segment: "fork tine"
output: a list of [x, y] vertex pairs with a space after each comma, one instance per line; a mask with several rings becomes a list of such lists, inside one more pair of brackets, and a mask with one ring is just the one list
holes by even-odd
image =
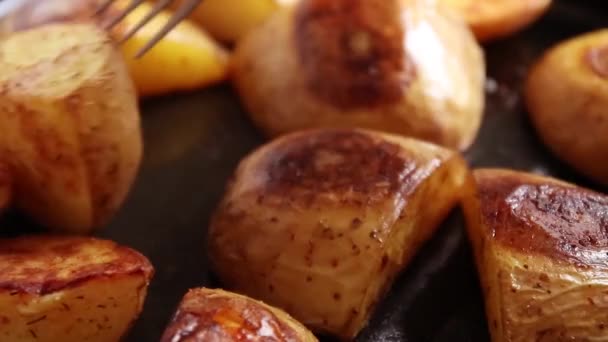
[[192, 12], [198, 6], [201, 1], [199, 0], [188, 0], [182, 5], [181, 5], [175, 13], [163, 28], [141, 49], [140, 49], [136, 55], [136, 58], [140, 58], [153, 47], [163, 38], [176, 26]]
[[132, 0], [128, 7], [121, 11], [121, 13], [115, 17], [110, 21], [105, 23], [103, 26], [105, 30], [108, 30], [112, 28], [121, 21], [136, 8], [146, 0]]
[[151, 11], [135, 26], [130, 29], [118, 42], [118, 44], [122, 44], [129, 39], [134, 35], [160, 12], [170, 4], [173, 0], [158, 0], [155, 4]]
[[97, 15], [99, 15], [106, 11], [115, 0], [106, 0], [99, 4], [94, 13], [95, 17]]

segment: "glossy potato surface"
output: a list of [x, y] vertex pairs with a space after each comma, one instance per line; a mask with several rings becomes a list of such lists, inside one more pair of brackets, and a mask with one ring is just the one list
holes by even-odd
[[571, 341], [603, 341], [608, 335], [606, 323], [608, 319], [606, 296], [608, 289], [608, 265], [605, 260], [608, 250], [608, 238], [605, 233], [608, 228], [608, 197], [553, 179], [530, 174], [504, 170], [478, 170], [470, 181], [469, 191], [464, 201], [469, 236], [474, 248], [486, 304], [488, 322], [493, 342], [537, 341], [542, 342]]
[[416, 140], [369, 131], [333, 129], [307, 131], [284, 136], [259, 149], [242, 161], [216, 213], [210, 229], [209, 248], [212, 265], [226, 286], [283, 309], [314, 330], [333, 334], [345, 339], [352, 339], [365, 326], [376, 305], [390, 287], [395, 276], [407, 265], [421, 245], [431, 237], [438, 225], [458, 201], [467, 170], [466, 166], [458, 153]]
[[580, 172], [600, 183], [608, 184], [608, 34], [608, 30], [604, 29], [577, 37], [560, 44], [546, 53], [531, 71], [526, 85], [525, 96], [531, 118], [541, 138], [553, 153]]
[[484, 42], [495, 39], [505, 37], [525, 28], [544, 14], [551, 4], [553, 0], [439, 0], [439, 2], [455, 10], [464, 16], [478, 40]]
[[60, 237], [23, 237], [21, 238], [0, 240], [0, 340], [4, 342], [44, 342], [119, 341], [126, 333], [142, 309], [148, 285], [154, 271], [148, 260], [137, 252], [112, 242], [88, 238]]
[[108, 222], [126, 198], [139, 167], [142, 153], [142, 142], [137, 97], [126, 67], [120, 55], [105, 32], [89, 24], [58, 24], [16, 33], [0, 41], [0, 137], [0, 191], [0, 207], [10, 201], [44, 226], [62, 232], [85, 234]]
[[262, 341], [285, 342], [317, 342], [313, 334], [283, 311], [269, 306], [263, 303], [241, 295], [220, 290], [197, 288], [189, 291], [182, 300], [175, 315], [161, 338], [161, 342], [229, 342]]
[[466, 149], [474, 140], [480, 124], [484, 102], [483, 87], [485, 69], [482, 52], [466, 25], [460, 20], [428, 2], [419, 0], [380, 0], [354, 1], [302, 0], [295, 6], [280, 11], [261, 26], [255, 29], [238, 44], [233, 62], [234, 83], [254, 122], [271, 137], [303, 129], [331, 127], [372, 129], [414, 137], [458, 149]]

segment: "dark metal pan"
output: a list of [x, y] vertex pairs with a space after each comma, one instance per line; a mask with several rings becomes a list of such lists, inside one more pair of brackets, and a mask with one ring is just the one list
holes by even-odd
[[[150, 258], [157, 271], [141, 318], [135, 326], [128, 341], [158, 341], [179, 300], [189, 287], [215, 286], [208, 269], [205, 247], [205, 237], [210, 216], [223, 191], [225, 182], [241, 158], [264, 141], [248, 120], [235, 95], [227, 85], [198, 92], [150, 100], [143, 103], [146, 154], [142, 170], [129, 200], [117, 217], [100, 235], [136, 248]], [[547, 174], [605, 191], [577, 176], [567, 167], [559, 162], [541, 145], [529, 123], [520, 95], [520, 88], [529, 66], [548, 47], [561, 40], [583, 32], [608, 25], [608, 14], [602, 5], [605, 1], [557, 1], [545, 17], [531, 28], [511, 38], [486, 46], [490, 83], [484, 124], [476, 144], [465, 155], [473, 166], [498, 166]], [[435, 237], [401, 276], [377, 312], [368, 328], [359, 336], [358, 341], [454, 341], [489, 341], [481, 294], [476, 273], [459, 211], [455, 211]], [[1, 224], [21, 229], [26, 224], [20, 217], [11, 217]]]

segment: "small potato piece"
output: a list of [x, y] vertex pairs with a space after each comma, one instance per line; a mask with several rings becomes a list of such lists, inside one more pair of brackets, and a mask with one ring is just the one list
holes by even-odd
[[[158, 33], [173, 14], [169, 11], [162, 11], [133, 37], [122, 45], [122, 50], [139, 93], [143, 96], [159, 95], [181, 90], [190, 90], [199, 88], [225, 80], [228, 75], [228, 52], [211, 38], [206, 32], [197, 27], [195, 23], [188, 20], [182, 22], [142, 58], [136, 59], [135, 54]], [[115, 28], [113, 33], [117, 37], [121, 37], [142, 20], [152, 9], [152, 5], [143, 3], [129, 15]], [[126, 7], [131, 1], [119, 1], [116, 5], [117, 10]]]
[[11, 183], [0, 186], [0, 190], [11, 188], [14, 203], [43, 225], [58, 231], [85, 234], [108, 222], [127, 196], [139, 166], [142, 153], [142, 143], [137, 99], [124, 62], [105, 32], [89, 24], [58, 24], [16, 33], [0, 41], [0, 127], [0, 168]]
[[274, 136], [303, 129], [329, 127], [366, 128], [414, 137], [458, 149], [466, 149], [474, 140], [481, 121], [484, 97], [483, 84], [485, 70], [482, 52], [464, 23], [423, 0], [369, 0], [363, 1], [341, 0], [302, 0], [295, 7], [281, 11], [241, 41], [236, 50], [234, 60], [234, 82], [255, 123], [269, 135]]
[[478, 40], [484, 42], [504, 37], [513, 34], [529, 25], [539, 18], [550, 6], [553, 0], [439, 0], [439, 2], [444, 4], [463, 14]]
[[[140, 96], [149, 96], [170, 93], [175, 91], [195, 89], [225, 80], [227, 76], [228, 66], [228, 53], [205, 32], [196, 26], [194, 22], [185, 20], [175, 27], [170, 33], [142, 58], [136, 59], [134, 55], [162, 28], [172, 15], [172, 11], [164, 10], [142, 28], [130, 39], [121, 45], [121, 49]], [[93, 13], [101, 0], [56, 0], [34, 1], [30, 0], [28, 4], [9, 18], [9, 31], [18, 31], [54, 22], [90, 22], [94, 18]], [[142, 3], [112, 30], [112, 34], [117, 40], [122, 37], [152, 10], [152, 4]], [[103, 22], [114, 18], [132, 2], [128, 0], [120, 0], [114, 2], [101, 21]]]
[[411, 139], [369, 131], [329, 129], [297, 133], [285, 136], [261, 148], [242, 161], [211, 224], [209, 246], [211, 261], [220, 278], [229, 287], [283, 309], [313, 330], [333, 334], [345, 339], [351, 339], [363, 328], [378, 302], [390, 287], [395, 276], [407, 265], [421, 245], [431, 237], [438, 225], [458, 201], [467, 171], [465, 163], [456, 152]]
[[162, 337], [160, 342], [207, 342], [211, 341], [220, 342], [257, 341], [288, 342], [314, 342], [318, 341], [313, 334], [283, 311], [247, 297], [225, 291], [200, 288], [191, 290], [186, 294], [179, 306], [176, 313]]
[[142, 309], [148, 285], [153, 273], [153, 268], [145, 257], [134, 251], [111, 242], [90, 238], [66, 237], [23, 237], [18, 239], [0, 240], [0, 340], [4, 342], [67, 342], [96, 341], [100, 342], [119, 341], [128, 331]]
[[608, 250], [608, 218], [608, 197], [553, 179], [529, 174], [503, 170], [478, 170], [470, 181], [464, 203], [469, 235], [473, 245], [485, 298], [488, 320], [493, 342], [511, 342], [604, 341], [608, 335], [607, 327], [608, 315], [606, 296], [608, 292], [608, 265], [605, 260]]
[[552, 49], [538, 62], [529, 75], [525, 91], [525, 95], [530, 115], [539, 135], [552, 152], [583, 174], [608, 186], [608, 28], [568, 40]]
[[193, 13], [192, 18], [203, 26], [209, 32], [215, 37], [221, 41], [233, 43], [237, 41], [263, 22], [284, 4], [294, 2], [297, 0], [205, 0]]

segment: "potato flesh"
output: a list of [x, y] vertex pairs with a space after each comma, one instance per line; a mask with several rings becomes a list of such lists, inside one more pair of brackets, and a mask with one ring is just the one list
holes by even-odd
[[0, 97], [1, 110], [0, 115], [0, 151], [4, 151], [3, 160], [9, 171], [12, 185], [17, 189], [13, 195], [16, 204], [45, 226], [61, 231], [73, 233], [87, 233], [108, 221], [125, 199], [140, 163], [142, 148], [138, 105], [133, 86], [123, 62], [106, 34], [90, 25], [71, 24], [67, 25], [52, 25], [11, 35], [0, 43], [0, 83], [6, 90]]
[[93, 279], [77, 287], [44, 295], [14, 294], [9, 290], [0, 291], [0, 336], [3, 342], [21, 342], [30, 341], [43, 342], [63, 341], [67, 342], [96, 341], [103, 342], [120, 340], [141, 311], [146, 294], [147, 282], [141, 275], [127, 276]]
[[191, 290], [186, 295], [181, 302], [173, 319], [167, 328], [160, 342], [234, 341], [243, 341], [243, 336], [247, 336], [247, 340], [258, 339], [270, 339], [277, 342], [286, 341], [316, 342], [317, 340], [312, 333], [284, 312], [247, 297], [225, 291], [200, 288]]
[[129, 249], [118, 246], [111, 242], [86, 238], [26, 237], [16, 239], [0, 241], [0, 340], [8, 342], [43, 341], [63, 341], [67, 342], [88, 341], [117, 341], [124, 336], [141, 311], [153, 270], [146, 258]]
[[[407, 165], [403, 184], [408, 184], [408, 192], [396, 193], [362, 208], [356, 205], [357, 190], [347, 195], [331, 192], [318, 194], [318, 200], [300, 203], [297, 192], [282, 193], [281, 197], [263, 195], [266, 176], [257, 172], [264, 167], [258, 164], [273, 154], [274, 146], [266, 147], [251, 156], [242, 163], [212, 225], [210, 241], [210, 251], [214, 266], [221, 278], [228, 286], [283, 309], [314, 330], [331, 333], [345, 339], [353, 338], [365, 325], [375, 306], [390, 286], [394, 277], [406, 265], [422, 243], [430, 237], [439, 223], [456, 202], [466, 169], [462, 160], [450, 152], [412, 140], [381, 137], [398, 145], [406, 155], [413, 156], [415, 162]], [[428, 205], [429, 197], [435, 198], [433, 205]], [[329, 155], [327, 163], [334, 159]], [[348, 205], [351, 194], [353, 202]], [[284, 143], [289, 146], [288, 137]]]
[[[525, 253], [507, 247], [496, 240], [493, 230], [481, 214], [483, 205], [487, 207], [488, 201], [499, 200], [507, 200], [508, 193], [502, 193], [498, 187], [487, 191], [494, 191], [506, 197], [488, 196], [489, 192], [482, 194], [478, 193], [475, 179], [471, 178], [468, 183], [464, 206], [469, 237], [472, 242], [485, 300], [489, 328], [494, 342], [516, 342], [535, 341], [546, 342], [580, 340], [605, 341], [608, 316], [605, 294], [608, 289], [608, 269], [600, 265], [593, 264], [584, 266], [532, 252]], [[552, 179], [526, 174], [500, 170], [475, 171], [478, 178], [481, 174], [486, 179], [495, 179], [494, 183], [500, 186], [505, 176], [519, 177], [521, 184], [540, 184], [573, 187]], [[562, 207], [564, 213], [568, 211], [568, 207]], [[592, 253], [606, 253], [598, 251], [588, 251]], [[496, 216], [501, 218], [501, 214], [497, 211]], [[529, 218], [537, 217], [530, 214]]]

